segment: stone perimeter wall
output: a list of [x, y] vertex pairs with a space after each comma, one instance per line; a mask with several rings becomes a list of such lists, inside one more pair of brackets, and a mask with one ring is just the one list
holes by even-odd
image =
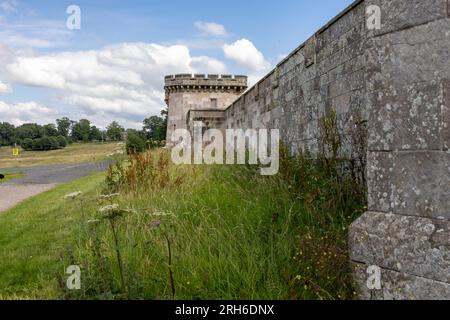
[[[279, 128], [283, 142], [294, 152], [300, 149], [316, 152], [318, 148], [318, 120], [329, 110], [335, 110], [341, 135], [346, 138], [356, 123], [367, 120], [368, 138], [367, 162], [369, 210], [350, 227], [350, 253], [361, 298], [368, 299], [450, 299], [450, 27], [450, 0], [362, 0], [357, 1], [298, 48], [261, 81], [242, 96], [225, 111], [226, 128]], [[381, 7], [382, 30], [368, 31], [365, 24], [365, 10], [370, 4]], [[381, 268], [381, 290], [370, 290], [367, 285], [369, 265]]]
[[344, 138], [348, 135], [343, 133], [351, 130], [357, 121], [367, 120], [365, 86], [366, 63], [365, 54], [366, 33], [365, 28], [365, 7], [363, 1], [358, 1], [299, 47], [262, 80], [242, 96], [227, 109], [225, 114], [227, 128], [261, 128], [280, 129], [281, 138], [293, 153], [307, 149], [314, 153], [318, 151], [319, 128], [319, 120], [327, 111], [336, 110], [338, 125]]

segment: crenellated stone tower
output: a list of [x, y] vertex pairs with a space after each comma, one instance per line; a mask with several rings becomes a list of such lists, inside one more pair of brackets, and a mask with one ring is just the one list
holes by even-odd
[[193, 76], [190, 74], [180, 74], [175, 76], [171, 75], [165, 77], [165, 84], [166, 102], [168, 106], [168, 114], [167, 145], [170, 147], [171, 136], [175, 129], [190, 129], [190, 124], [194, 121], [203, 121], [207, 127], [221, 128], [224, 125], [225, 111], [247, 88], [247, 76], [215, 75], [208, 75], [198, 74]]

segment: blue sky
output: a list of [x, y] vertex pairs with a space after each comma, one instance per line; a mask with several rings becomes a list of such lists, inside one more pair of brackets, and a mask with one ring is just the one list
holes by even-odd
[[[248, 74], [252, 83], [265, 74], [285, 55], [291, 51], [352, 2], [352, 0], [279, 0], [216, 1], [210, 0], [146, 0], [113, 1], [0, 0], [0, 121], [10, 121], [18, 124], [31, 121], [45, 123], [57, 117], [68, 116], [74, 119], [86, 117], [103, 128], [111, 120], [117, 120], [129, 127], [138, 127], [143, 118], [156, 114], [164, 107], [163, 96], [163, 76], [167, 73], [183, 73], [187, 72]], [[81, 8], [81, 30], [67, 30], [67, 7], [74, 4]]]

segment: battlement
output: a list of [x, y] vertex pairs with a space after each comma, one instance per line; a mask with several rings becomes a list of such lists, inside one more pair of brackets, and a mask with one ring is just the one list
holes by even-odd
[[236, 90], [243, 93], [247, 87], [247, 76], [239, 75], [229, 75], [207, 74], [209, 75], [201, 74], [178, 74], [176, 75], [169, 75], [165, 77], [165, 89], [170, 91], [175, 90], [203, 89], [205, 90], [209, 89], [218, 90]]

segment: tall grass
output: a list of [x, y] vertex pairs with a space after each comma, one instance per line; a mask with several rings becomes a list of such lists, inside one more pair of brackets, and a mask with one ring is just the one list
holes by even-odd
[[352, 182], [352, 176], [322, 160], [312, 161], [305, 153], [293, 158], [282, 152], [281, 173], [274, 177], [261, 177], [257, 167], [245, 166], [196, 166], [174, 167], [169, 164], [167, 154], [160, 151], [131, 156], [128, 164], [111, 167], [104, 185], [104, 193], [119, 193], [92, 199], [103, 212], [91, 211], [80, 228], [78, 246], [73, 253], [73, 262], [82, 266], [82, 291], [63, 293], [70, 298], [109, 299], [348, 299], [354, 296], [347, 250], [347, 230], [350, 223], [364, 210], [365, 198], [363, 190], [357, 190]]
[[152, 151], [130, 156], [127, 163], [110, 167], [103, 188], [105, 195], [88, 201], [97, 203], [98, 211], [91, 211], [80, 228], [78, 246], [71, 259], [83, 269], [83, 289], [79, 292], [63, 292], [68, 298], [113, 299], [351, 299], [355, 295], [353, 287], [347, 247], [348, 227], [366, 208], [365, 179], [365, 138], [361, 135], [352, 140], [361, 141], [362, 145], [352, 147], [360, 155], [346, 160], [342, 151], [343, 140], [337, 129], [336, 115], [330, 114], [320, 120], [320, 153], [316, 158], [303, 151], [293, 158], [282, 148], [279, 175], [272, 177], [261, 176], [256, 166], [171, 166], [166, 151]]

